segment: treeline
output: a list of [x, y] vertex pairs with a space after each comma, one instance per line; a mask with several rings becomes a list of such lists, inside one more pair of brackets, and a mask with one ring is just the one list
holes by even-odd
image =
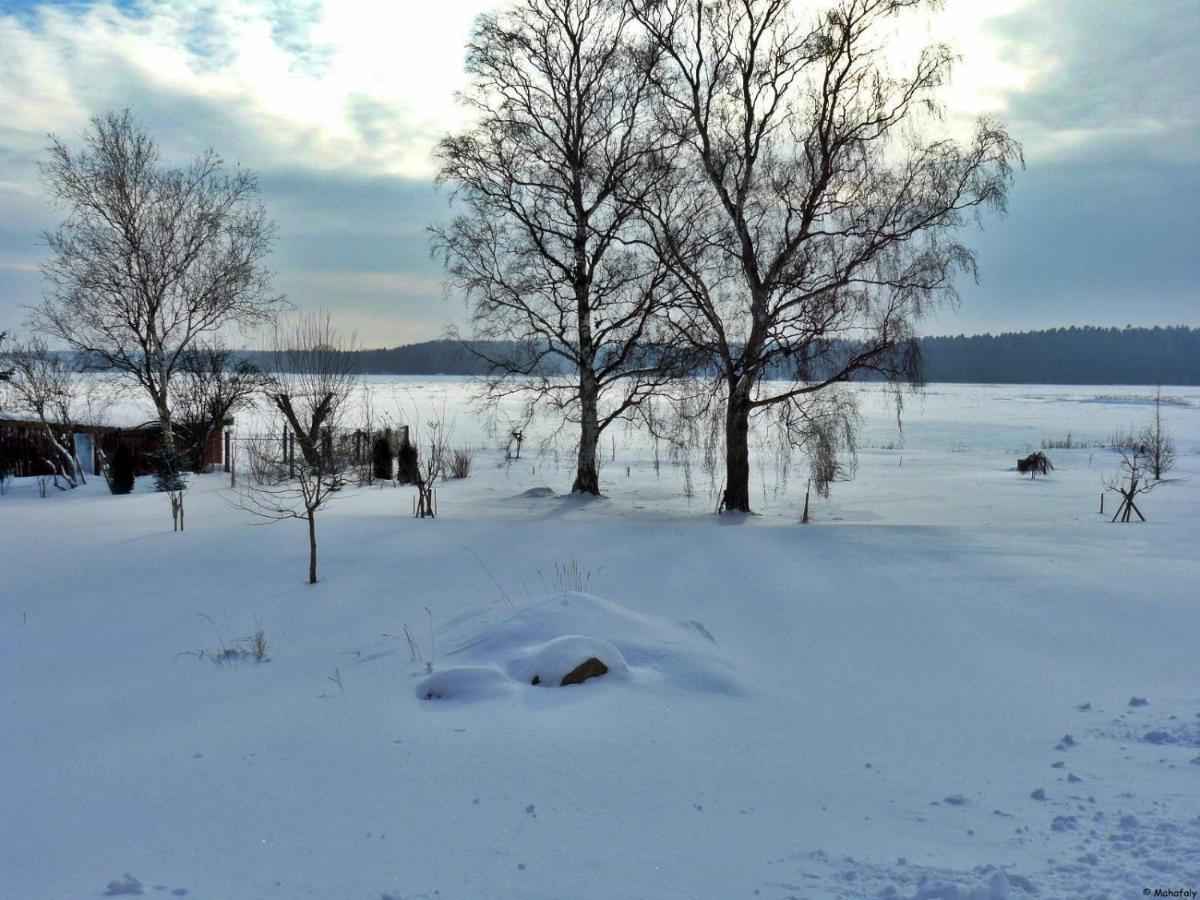
[[[357, 369], [361, 374], [464, 375], [487, 375], [491, 367], [485, 359], [472, 349], [485, 353], [503, 345], [498, 342], [466, 342], [455, 340], [436, 340], [391, 348], [367, 349], [353, 351]], [[270, 370], [278, 364], [273, 355], [264, 351], [248, 350], [239, 352], [239, 358], [257, 365], [265, 370]]]
[[[928, 337], [919, 341], [926, 382], [1077, 384], [1200, 384], [1200, 329], [1173, 326], [1148, 328], [1120, 328], [1076, 327], [994, 335]], [[486, 375], [490, 368], [486, 358], [511, 353], [512, 348], [500, 342], [469, 342], [438, 340], [391, 348], [358, 351], [358, 361], [361, 372], [374, 374], [457, 375]]]
[[924, 378], [930, 382], [1021, 383], [1054, 384], [1151, 384], [1200, 385], [1200, 329], [1175, 326], [1147, 328], [1070, 327], [1031, 332], [924, 338], [921, 342]]

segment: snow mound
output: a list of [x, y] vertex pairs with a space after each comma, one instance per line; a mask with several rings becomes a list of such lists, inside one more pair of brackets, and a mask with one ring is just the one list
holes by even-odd
[[520, 494], [516, 495], [515, 499], [531, 499], [552, 498], [556, 496], [556, 492], [551, 487], [545, 486], [540, 486], [526, 490]]
[[[601, 660], [609, 671], [587, 682], [639, 683], [706, 693], [737, 695], [744, 693], [729, 664], [718, 655], [712, 635], [698, 622], [676, 623], [637, 612], [619, 604], [588, 594], [561, 591], [514, 613], [498, 613], [494, 607], [465, 614], [444, 625], [440, 646], [449, 648], [444, 657], [461, 663], [420, 682], [417, 695], [423, 699], [450, 699], [480, 696], [481, 690], [491, 697], [517, 687], [540, 690], [541, 686], [559, 685], [565, 676], [590, 658]], [[537, 675], [538, 686], [531, 684]]]
[[495, 668], [487, 666], [462, 666], [435, 673], [418, 684], [417, 694], [423, 700], [477, 700], [502, 696], [509, 693], [514, 685], [505, 673]]
[[916, 892], [914, 900], [1014, 900], [1019, 897], [1036, 894], [1037, 890], [1027, 878], [1020, 876], [1010, 876], [1000, 869], [990, 866], [986, 866], [976, 871], [981, 879], [973, 886], [965, 887], [955, 883], [943, 881], [922, 884]]

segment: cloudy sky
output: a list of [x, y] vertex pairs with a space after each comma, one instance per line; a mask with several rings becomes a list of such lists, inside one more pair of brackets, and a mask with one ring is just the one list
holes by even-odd
[[[494, 0], [381, 0], [200, 0], [0, 1], [0, 328], [18, 326], [40, 295], [41, 233], [57, 221], [39, 186], [37, 166], [52, 131], [71, 143], [102, 110], [130, 107], [159, 140], [167, 157], [183, 159], [208, 146], [259, 173], [264, 200], [281, 233], [272, 263], [279, 287], [300, 308], [326, 307], [367, 346], [387, 346], [435, 337], [464, 315], [461, 301], [444, 295], [440, 267], [429, 255], [426, 227], [447, 214], [447, 197], [433, 188], [430, 148], [443, 133], [462, 124], [452, 94], [462, 83], [463, 46], [474, 17]], [[909, 40], [953, 40], [963, 57], [947, 96], [950, 128], [962, 129], [979, 114], [999, 115], [1025, 147], [1028, 168], [1017, 176], [1008, 216], [965, 235], [979, 255], [980, 282], [961, 282], [962, 305], [928, 323], [928, 333], [1022, 330], [1060, 325], [1200, 324], [1200, 4], [1190, 0], [948, 0], [942, 12], [918, 25]]]

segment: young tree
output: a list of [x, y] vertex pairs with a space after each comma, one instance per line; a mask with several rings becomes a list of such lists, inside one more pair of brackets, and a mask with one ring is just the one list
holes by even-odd
[[42, 268], [47, 281], [45, 296], [33, 319], [38, 327], [139, 385], [154, 407], [161, 426], [164, 452], [175, 453], [171, 383], [190, 348], [202, 337], [231, 324], [252, 325], [270, 319], [284, 300], [272, 291], [265, 263], [276, 232], [259, 200], [255, 175], [238, 167], [228, 172], [220, 155], [209, 149], [182, 167], [165, 165], [153, 137], [127, 111], [95, 117], [78, 150], [54, 136], [41, 174], [51, 196], [67, 215], [59, 227], [45, 236], [52, 255]]
[[1153, 423], [1143, 431], [1139, 441], [1146, 446], [1146, 462], [1150, 473], [1156, 481], [1161, 481], [1166, 473], [1175, 466], [1175, 444], [1162, 421], [1162, 405], [1163, 401], [1161, 386], [1158, 386], [1155, 398], [1155, 410]]
[[973, 270], [973, 254], [950, 237], [970, 213], [985, 207], [1003, 210], [1013, 165], [1022, 158], [1019, 145], [995, 122], [982, 121], [966, 147], [941, 135], [922, 136], [920, 111], [936, 111], [936, 91], [946, 81], [953, 55], [944, 45], [926, 49], [903, 78], [889, 74], [883, 56], [888, 29], [907, 11], [933, 4], [924, 0], [839, 0], [804, 24], [787, 0], [629, 0], [628, 6], [663, 58], [654, 78], [659, 101], [656, 118], [683, 150], [660, 165], [670, 172], [669, 187], [644, 206], [657, 252], [673, 275], [681, 297], [671, 313], [677, 339], [698, 349], [716, 373], [712, 408], [723, 417], [725, 448], [724, 510], [749, 511], [749, 438], [752, 414], [768, 412], [788, 446], [806, 449], [813, 460], [813, 486], [827, 490], [839, 449], [853, 449], [854, 397], [836, 386], [866, 371], [898, 384], [916, 382], [919, 370], [913, 328], [937, 298], [954, 297], [953, 270]]
[[60, 476], [71, 489], [86, 481], [84, 466], [77, 456], [74, 443], [74, 423], [83, 392], [77, 369], [60, 354], [50, 351], [43, 340], [35, 338], [28, 342], [15, 344], [0, 359], [10, 373], [9, 394], [16, 409], [36, 416], [52, 450], [52, 458], [45, 460], [54, 473], [56, 486]]
[[1146, 522], [1145, 517], [1135, 503], [1138, 496], [1149, 492], [1164, 483], [1160, 480], [1152, 480], [1146, 476], [1151, 464], [1151, 450], [1146, 444], [1138, 442], [1126, 447], [1116, 448], [1121, 457], [1120, 470], [1118, 474], [1105, 480], [1105, 489], [1119, 493], [1122, 499], [1111, 521], [1126, 523], [1131, 522], [1131, 513], [1135, 513], [1141, 521]]
[[191, 346], [181, 357], [179, 372], [173, 384], [174, 412], [178, 433], [187, 440], [182, 452], [192, 472], [201, 472], [206, 447], [211, 438], [233, 412], [251, 405], [254, 397], [262, 393], [270, 383], [268, 376], [256, 365], [246, 360], [235, 360], [233, 351], [218, 341]]
[[[439, 417], [428, 423], [426, 439], [423, 445], [414, 444], [416, 451], [416, 462], [412, 469], [417, 490], [415, 517], [422, 518], [435, 518], [437, 513], [435, 492], [437, 480], [445, 478], [450, 452], [450, 441], [453, 429]], [[420, 442], [420, 422], [415, 425]]]
[[306, 521], [309, 541], [308, 582], [317, 583], [317, 513], [329, 504], [349, 481], [352, 461], [340, 451], [334, 432], [341, 426], [357, 384], [353, 339], [342, 339], [327, 314], [303, 316], [290, 328], [276, 328], [271, 347], [272, 371], [266, 394], [283, 416], [302, 454], [297, 463], [272, 435], [250, 442], [251, 470], [257, 473], [256, 483], [250, 484], [242, 491], [242, 508], [270, 520], [294, 518]]
[[653, 257], [633, 247], [639, 202], [653, 184], [644, 163], [656, 146], [649, 120], [652, 54], [629, 39], [629, 14], [615, 0], [522, 0], [479, 19], [468, 48], [467, 69], [474, 81], [462, 99], [476, 117], [475, 125], [439, 144], [440, 182], [452, 185], [455, 199], [465, 211], [445, 227], [434, 228], [436, 250], [443, 258], [452, 280], [472, 302], [475, 336], [517, 347], [511, 354], [479, 351], [492, 367], [484, 399], [494, 404], [510, 395], [521, 395], [534, 406], [548, 408], [579, 429], [574, 492], [599, 494], [597, 447], [601, 433], [615, 421], [629, 417], [667, 376], [667, 354], [655, 333], [654, 320], [664, 298], [665, 272]]

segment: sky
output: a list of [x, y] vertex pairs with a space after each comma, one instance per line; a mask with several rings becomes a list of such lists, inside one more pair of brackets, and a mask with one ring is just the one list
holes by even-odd
[[[184, 160], [209, 147], [259, 175], [263, 202], [280, 229], [271, 263], [277, 286], [299, 310], [325, 309], [365, 347], [390, 346], [438, 337], [467, 313], [462, 300], [445, 290], [441, 266], [429, 253], [428, 226], [449, 216], [448, 192], [435, 186], [431, 151], [438, 139], [466, 122], [453, 93], [464, 86], [463, 51], [475, 16], [497, 5], [493, 0], [440, 0], [434, 3], [297, 0], [118, 0], [59, 2], [0, 0], [0, 330], [19, 328], [42, 291], [43, 234], [62, 216], [48, 202], [37, 172], [51, 133], [76, 144], [92, 116], [128, 106], [157, 139], [168, 159]], [[960, 303], [924, 323], [925, 334], [1000, 332], [1074, 325], [1200, 325], [1200, 4], [1187, 0], [947, 0], [941, 10], [915, 21], [895, 44], [901, 48], [950, 39], [962, 57], [945, 97], [948, 130], [963, 135], [979, 115], [998, 116], [1025, 148], [1026, 168], [1017, 173], [1006, 216], [968, 227], [961, 236], [978, 254], [979, 280], [959, 279]]]

